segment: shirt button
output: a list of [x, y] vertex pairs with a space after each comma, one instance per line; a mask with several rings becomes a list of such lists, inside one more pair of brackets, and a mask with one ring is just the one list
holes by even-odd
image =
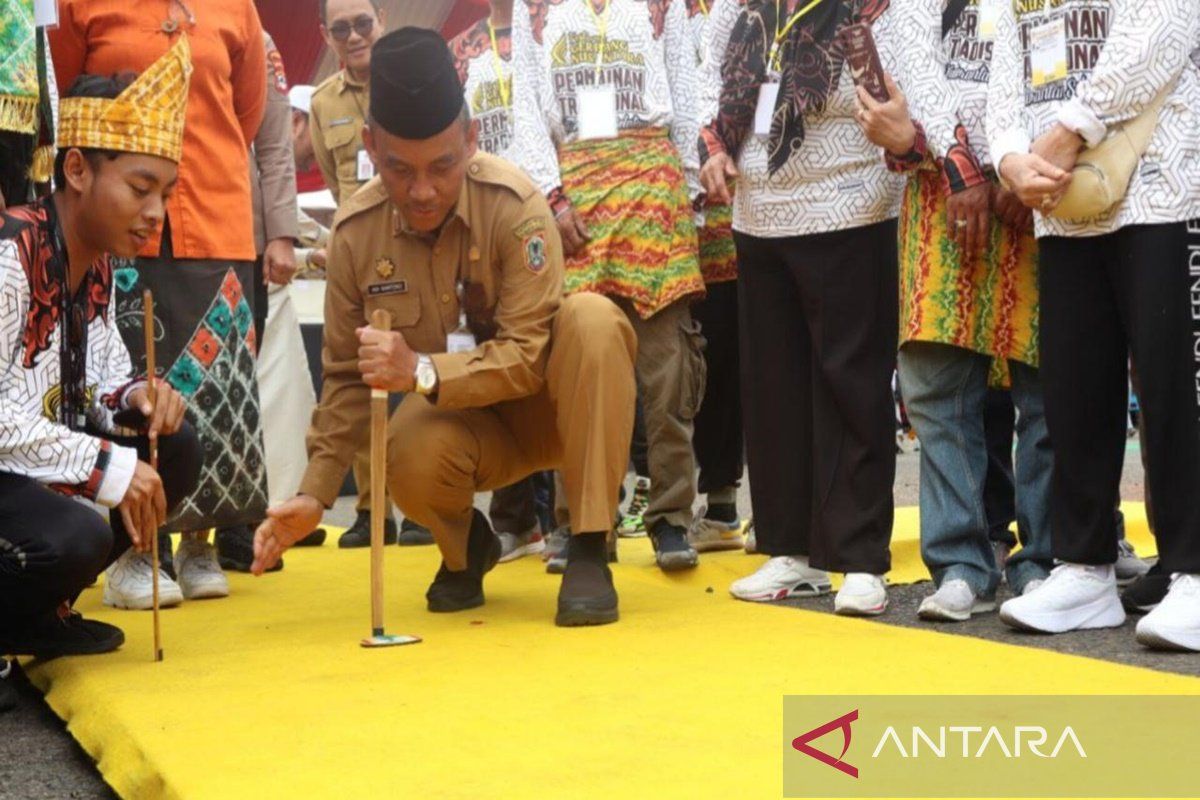
[[446, 304], [450, 302], [450, 295], [447, 293], [443, 293], [441, 297], [441, 303]]

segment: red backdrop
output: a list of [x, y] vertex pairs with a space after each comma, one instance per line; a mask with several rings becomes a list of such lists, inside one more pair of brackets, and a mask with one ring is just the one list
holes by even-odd
[[[324, 48], [318, 24], [319, 10], [317, 0], [290, 0], [283, 2], [268, 0], [255, 0], [264, 28], [271, 34], [279, 49], [291, 84], [310, 83]], [[486, 14], [488, 10], [488, 0], [457, 0], [442, 30], [444, 36], [449, 39]]]

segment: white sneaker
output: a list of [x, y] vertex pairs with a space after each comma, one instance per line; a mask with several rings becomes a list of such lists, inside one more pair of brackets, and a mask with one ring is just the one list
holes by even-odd
[[996, 607], [994, 600], [979, 598], [966, 581], [959, 579], [953, 579], [944, 582], [935, 592], [922, 601], [917, 612], [920, 619], [931, 621], [964, 621], [970, 619], [971, 615], [994, 611]]
[[695, 520], [688, 534], [689, 542], [697, 552], [707, 552], [733, 550], [740, 550], [744, 548], [744, 533], [748, 523], [742, 519], [729, 523], [704, 517], [703, 513]]
[[886, 610], [888, 603], [885, 580], [882, 576], [865, 573], [845, 573], [843, 585], [835, 597], [834, 610], [836, 614], [854, 616], [879, 616]]
[[1119, 539], [1118, 544], [1118, 557], [1114, 566], [1117, 586], [1125, 586], [1133, 582], [1150, 570], [1150, 565], [1136, 554], [1134, 547], [1126, 539]]
[[748, 522], [745, 537], [744, 551], [748, 554], [757, 554], [755, 526], [753, 517]]
[[502, 563], [512, 561], [527, 555], [539, 554], [545, 551], [546, 547], [545, 539], [537, 526], [521, 534], [502, 532], [496, 533], [502, 544], [502, 552], [498, 562]]
[[763, 602], [780, 600], [790, 597], [814, 597], [829, 593], [831, 586], [827, 572], [811, 568], [805, 556], [777, 556], [769, 559], [755, 573], [733, 582], [730, 587], [731, 594], [736, 598], [748, 601]]
[[[103, 604], [115, 608], [138, 610], [150, 610], [153, 605], [153, 574], [151, 554], [139, 553], [131, 548], [106, 569], [102, 600]], [[179, 585], [160, 568], [159, 573], [159, 606], [165, 608], [180, 604], [184, 598]]]
[[1060, 564], [1054, 568], [1044, 582], [1020, 596], [1009, 600], [1000, 607], [1000, 619], [1013, 628], [1050, 633], [1060, 633], [1073, 630], [1118, 627], [1125, 621], [1125, 613], [1119, 598], [1112, 565], [1094, 566], [1071, 564]]
[[1023, 596], [1035, 591], [1046, 582], [1044, 578], [1036, 578], [1027, 582], [1022, 590], [1021, 595]]
[[179, 585], [185, 598], [190, 599], [204, 599], [225, 597], [229, 595], [229, 583], [219, 565], [215, 548], [208, 542], [201, 540], [184, 537], [176, 551], [174, 561]]
[[1136, 626], [1136, 639], [1147, 647], [1158, 649], [1185, 650], [1200, 652], [1200, 575], [1175, 573], [1167, 594], [1157, 607], [1141, 619]]

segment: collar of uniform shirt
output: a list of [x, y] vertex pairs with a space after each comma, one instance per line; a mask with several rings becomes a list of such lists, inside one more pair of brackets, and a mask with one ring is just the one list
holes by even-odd
[[435, 231], [428, 233], [422, 233], [411, 228], [397, 206], [393, 202], [393, 236], [407, 235], [427, 241], [436, 241], [441, 234], [456, 216], [468, 231], [471, 229], [471, 222], [468, 215], [467, 181], [465, 177], [459, 199], [454, 208], [443, 222]]
[[344, 92], [350, 89], [358, 90], [365, 89], [367, 85], [365, 81], [361, 82], [356, 80], [351, 74], [348, 68], [343, 68], [340, 75], [341, 83], [339, 89], [339, 93]]

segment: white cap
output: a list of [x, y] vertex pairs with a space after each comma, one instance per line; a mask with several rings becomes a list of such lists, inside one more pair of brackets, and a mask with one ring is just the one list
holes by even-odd
[[292, 108], [308, 115], [311, 111], [311, 98], [314, 92], [314, 87], [310, 85], [295, 85], [290, 90], [288, 95], [290, 104]]

